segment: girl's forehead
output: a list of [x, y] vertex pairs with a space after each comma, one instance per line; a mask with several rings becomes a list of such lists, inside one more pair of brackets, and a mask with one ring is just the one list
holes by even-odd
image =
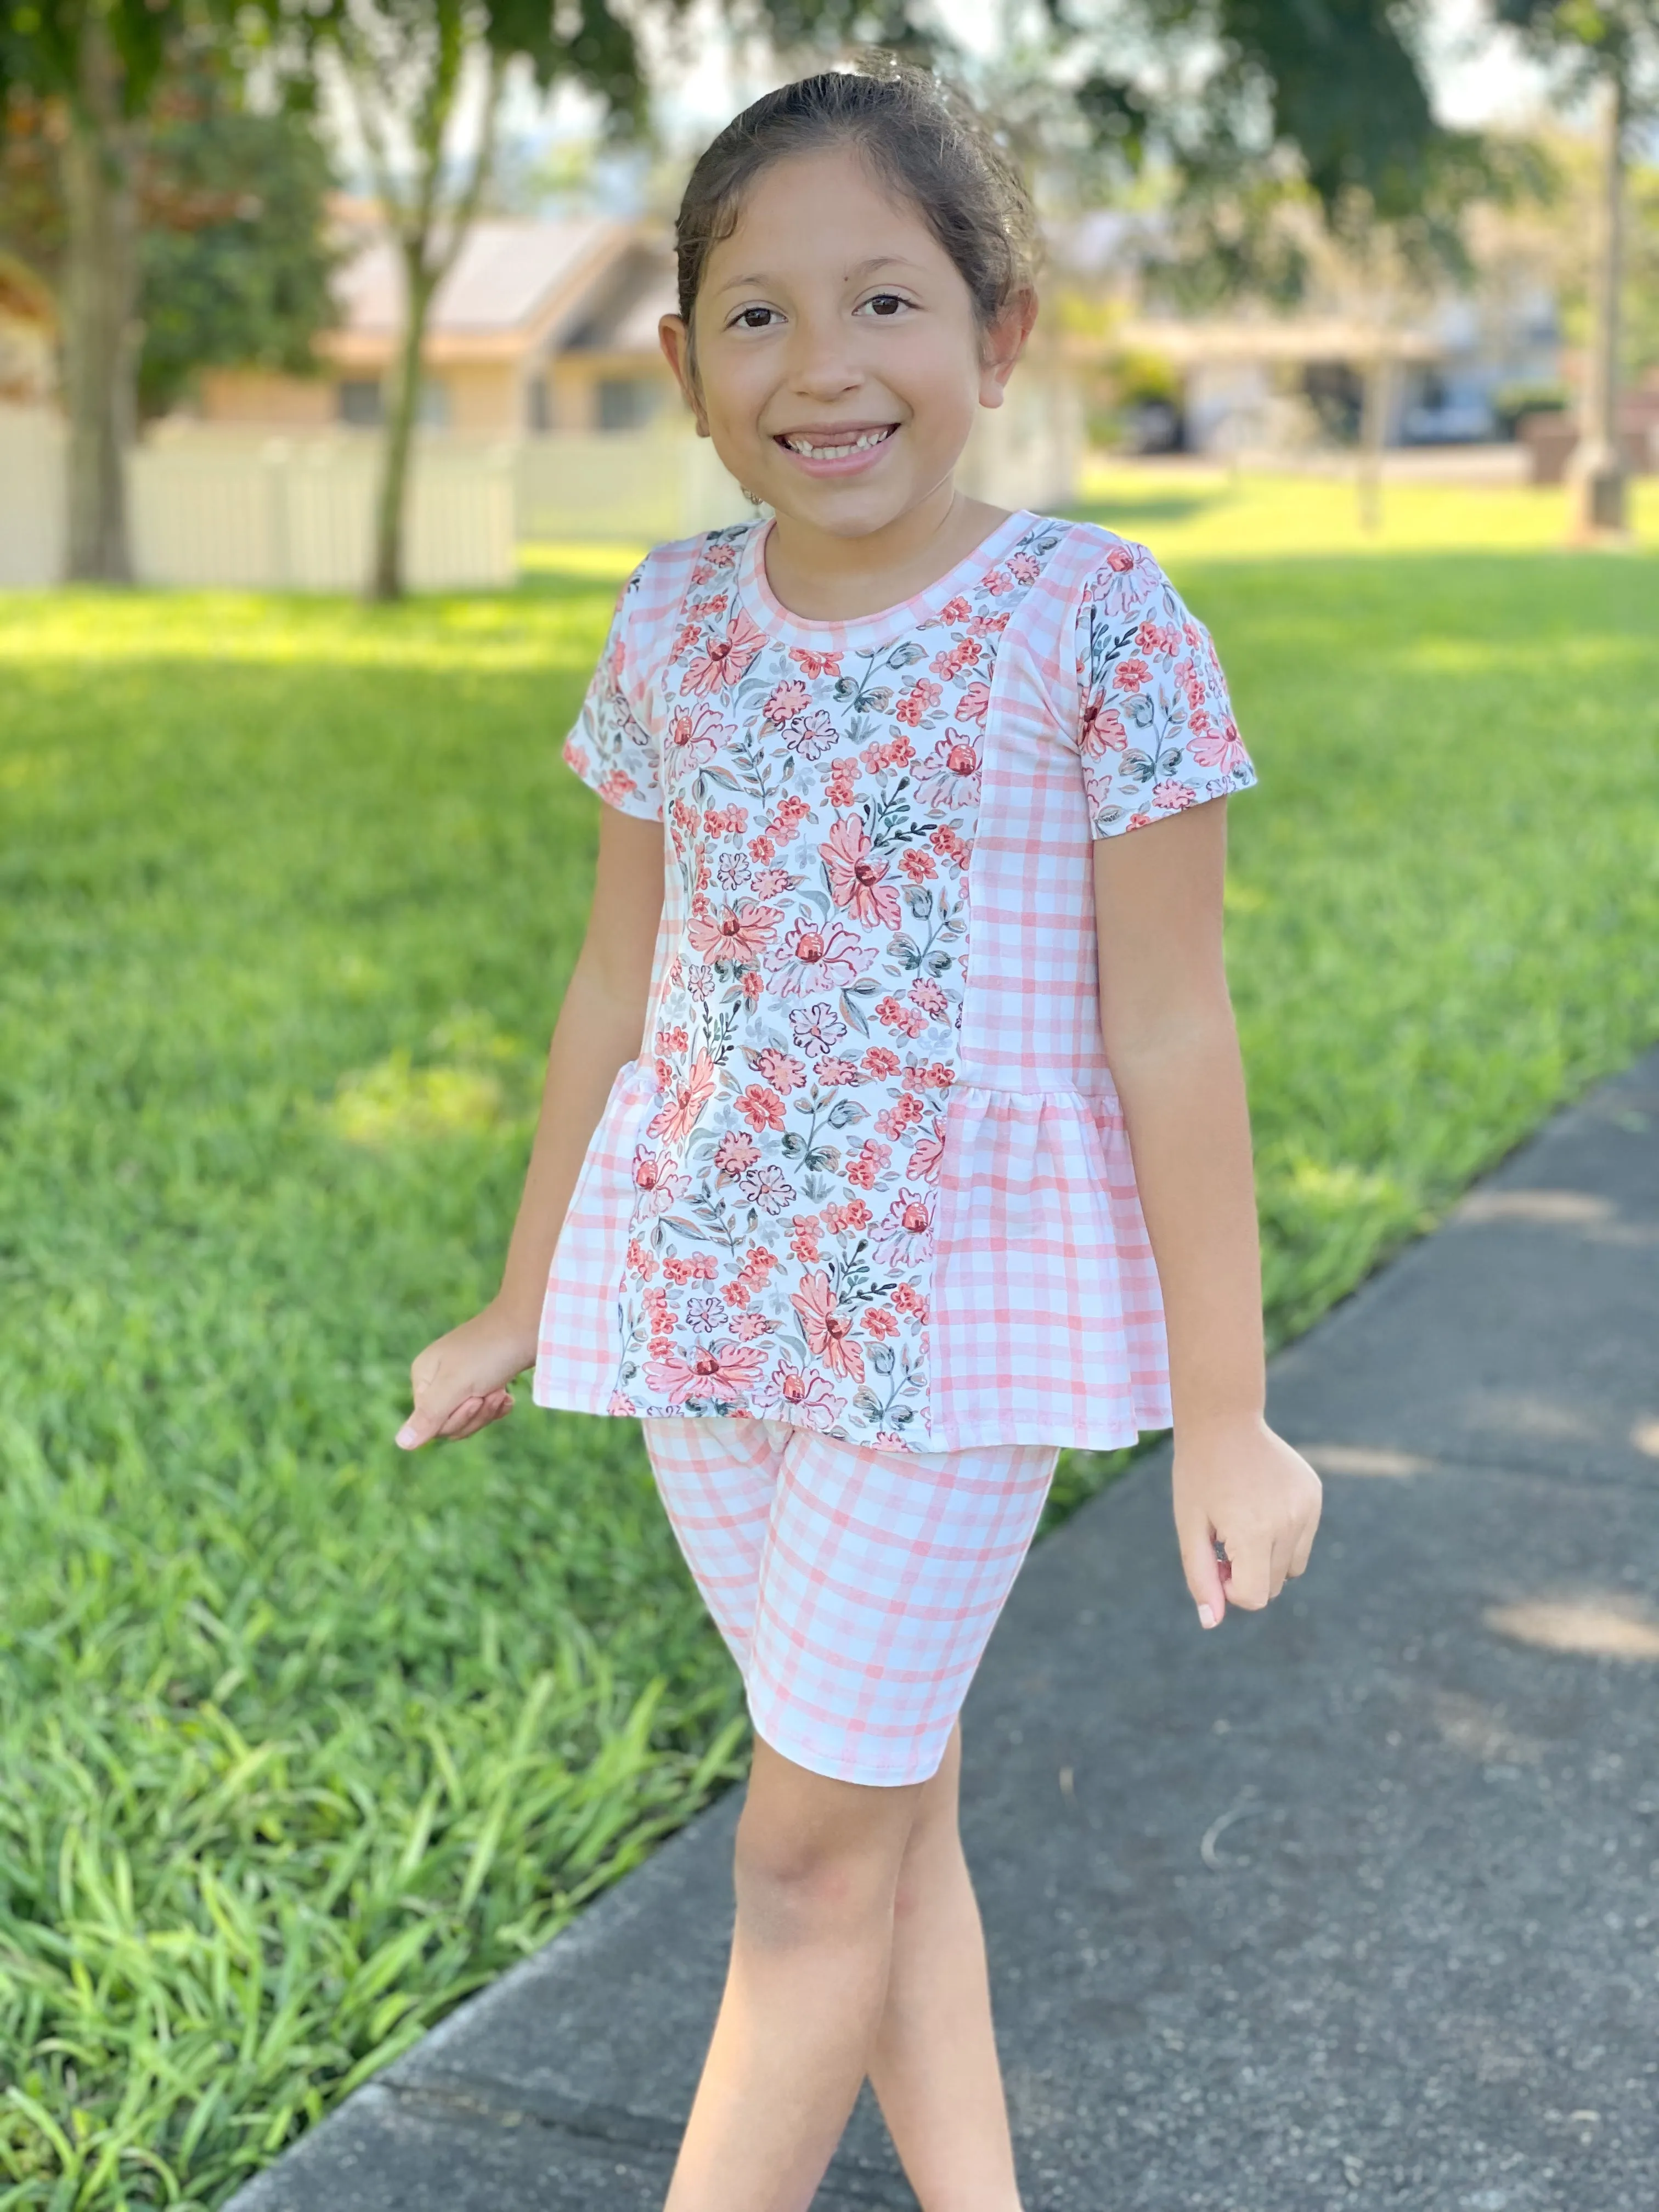
[[854, 145], [840, 145], [789, 155], [770, 164], [750, 182], [739, 203], [732, 232], [715, 244], [709, 256], [708, 280], [715, 286], [741, 280], [746, 273], [782, 272], [785, 268], [822, 264], [826, 258], [851, 269], [879, 254], [927, 264], [949, 260], [916, 205], [877, 173]]

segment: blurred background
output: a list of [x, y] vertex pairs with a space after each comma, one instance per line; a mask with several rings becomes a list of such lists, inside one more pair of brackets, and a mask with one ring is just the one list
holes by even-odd
[[[1659, 77], [1654, 0], [0, 0], [0, 2203], [15, 2212], [213, 2207], [476, 1987], [535, 1948], [744, 1767], [738, 1685], [674, 1553], [631, 1425], [520, 1413], [462, 1450], [395, 1454], [411, 1354], [492, 1292], [527, 1150], [548, 1031], [585, 922], [597, 805], [558, 761], [623, 579], [649, 543], [748, 513], [682, 412], [656, 353], [676, 194], [696, 149], [748, 97], [872, 39], [949, 64], [1026, 162], [1047, 240], [1042, 319], [1006, 409], [981, 422], [965, 474], [991, 500], [1085, 514], [1150, 543], [1216, 635], [1264, 787], [1232, 811], [1228, 954], [1251, 1087], [1270, 1335], [1281, 1346], [1414, 1236], [1560, 1103], [1659, 1038]], [[1124, 1455], [1066, 1457], [1049, 1526], [1120, 1470]]]

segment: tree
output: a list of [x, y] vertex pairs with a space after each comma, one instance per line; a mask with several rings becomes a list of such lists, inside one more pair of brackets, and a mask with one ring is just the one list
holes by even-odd
[[1586, 538], [1623, 534], [1627, 527], [1626, 479], [1620, 440], [1620, 311], [1626, 268], [1625, 208], [1626, 139], [1633, 112], [1659, 98], [1659, 0], [1495, 0], [1496, 19], [1517, 29], [1537, 52], [1556, 65], [1570, 90], [1593, 92], [1597, 112], [1599, 187], [1591, 255], [1590, 341], [1581, 415], [1581, 440], [1575, 459], [1578, 534]]
[[[645, 83], [633, 32], [604, 0], [331, 0], [315, 13], [283, 15], [278, 20], [325, 67], [331, 63], [345, 91], [400, 264], [404, 293], [404, 321], [387, 415], [378, 495], [371, 596], [395, 599], [404, 590], [403, 545], [410, 453], [419, 406], [422, 353], [434, 297], [460, 252], [489, 179], [501, 88], [509, 64], [521, 59], [544, 88], [561, 80], [580, 83], [598, 94], [617, 123], [630, 123], [641, 113]], [[461, 145], [459, 131], [470, 60], [477, 65], [480, 122], [470, 146]]]
[[65, 121], [58, 160], [64, 225], [64, 270], [60, 289], [64, 383], [69, 421], [69, 574], [75, 579], [121, 582], [131, 580], [122, 460], [134, 428], [139, 253], [136, 179], [141, 123], [155, 94], [169, 45], [185, 29], [185, 0], [0, 0], [0, 97], [17, 88], [58, 106]]
[[[325, 197], [331, 180], [326, 156], [308, 118], [283, 106], [255, 111], [225, 42], [196, 31], [175, 46], [137, 138], [132, 180], [138, 237], [136, 413], [153, 417], [173, 404], [202, 367], [237, 363], [301, 374], [315, 366], [312, 341], [333, 318], [328, 282], [335, 258], [325, 237]], [[65, 276], [66, 222], [59, 152], [67, 125], [61, 104], [13, 94], [0, 143], [0, 244], [58, 297]]]

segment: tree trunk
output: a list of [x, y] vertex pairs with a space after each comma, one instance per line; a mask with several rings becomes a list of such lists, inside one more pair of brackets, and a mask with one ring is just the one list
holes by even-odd
[[1623, 215], [1625, 91], [1621, 71], [1615, 66], [1603, 84], [1601, 125], [1601, 170], [1591, 289], [1592, 329], [1583, 410], [1583, 434], [1572, 463], [1576, 495], [1576, 536], [1589, 539], [1624, 533], [1627, 526], [1626, 474], [1619, 438], [1620, 316], [1623, 257]]
[[412, 443], [420, 408], [423, 341], [435, 286], [426, 265], [426, 242], [404, 249], [406, 303], [401, 349], [393, 378], [381, 459], [381, 471], [377, 500], [375, 550], [368, 596], [374, 601], [391, 602], [404, 595], [404, 541]]
[[81, 37], [80, 96], [71, 106], [70, 126], [61, 159], [67, 234], [64, 295], [64, 380], [69, 424], [69, 575], [71, 580], [125, 583], [131, 580], [123, 465], [136, 423], [137, 222], [133, 180], [133, 128], [120, 114], [115, 58], [96, 11], [88, 10]]

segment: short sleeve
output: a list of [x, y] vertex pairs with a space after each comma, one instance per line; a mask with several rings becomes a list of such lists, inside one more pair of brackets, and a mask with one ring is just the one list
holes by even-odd
[[1079, 712], [1078, 744], [1094, 838], [1116, 836], [1254, 785], [1256, 775], [1237, 732], [1224, 676], [1208, 632], [1191, 615], [1148, 550], [1110, 538], [1089, 573], [1075, 617]]
[[565, 742], [562, 755], [567, 765], [605, 802], [625, 814], [647, 820], [662, 820], [659, 743], [648, 727], [640, 705], [642, 671], [637, 661], [638, 631], [637, 608], [642, 571], [635, 571], [619, 599], [605, 646], [576, 722]]

